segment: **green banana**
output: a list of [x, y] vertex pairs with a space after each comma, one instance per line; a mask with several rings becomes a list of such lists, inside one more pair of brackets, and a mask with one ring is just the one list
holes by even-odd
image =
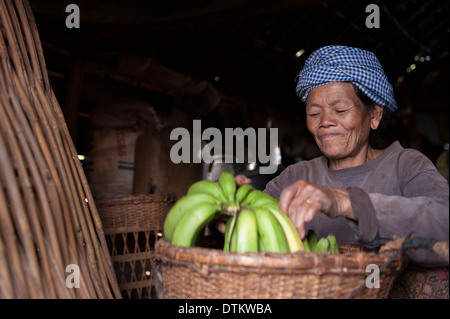
[[254, 207], [263, 207], [268, 204], [276, 204], [278, 207], [278, 200], [274, 198], [260, 190], [255, 189], [254, 191], [250, 192], [243, 202], [244, 205]]
[[300, 250], [304, 250], [303, 243], [294, 225], [287, 215], [278, 208], [272, 205], [265, 206], [277, 219], [283, 229], [285, 235], [288, 243], [290, 252], [294, 252]]
[[283, 229], [275, 216], [268, 210], [264, 208], [253, 208], [256, 216], [258, 228], [258, 233], [264, 248], [260, 248], [260, 251], [265, 250], [265, 251], [282, 253], [289, 252], [289, 246]]
[[237, 216], [236, 229], [235, 228], [236, 236], [236, 252], [242, 253], [249, 252], [258, 252], [259, 249], [258, 244], [258, 227], [257, 223], [256, 216], [253, 210], [249, 209], [242, 209]]
[[205, 202], [201, 202], [196, 206], [192, 209], [184, 214], [178, 223], [173, 234], [171, 243], [175, 245], [187, 247], [192, 247], [196, 245], [196, 241], [199, 237], [199, 233], [204, 230], [207, 224], [219, 216], [221, 212], [221, 208], [219, 204]]
[[164, 224], [164, 235], [167, 241], [171, 242], [175, 229], [182, 216], [193, 209], [201, 203], [215, 203], [219, 204], [219, 200], [209, 194], [203, 193], [194, 193], [186, 195], [181, 198], [172, 206], [167, 215]]
[[246, 206], [250, 206], [250, 204], [253, 200], [254, 198], [258, 196], [259, 191], [257, 189], [253, 189], [255, 190], [250, 191], [247, 195], [242, 201], [242, 205]]
[[308, 239], [309, 238], [305, 237], [302, 242], [303, 242], [304, 250], [308, 252], [312, 252], [311, 251], [309, 244]]
[[318, 254], [325, 253], [323, 252], [328, 252], [329, 244], [328, 239], [324, 237], [321, 237], [318, 242], [314, 252]]
[[309, 245], [312, 252], [315, 252], [317, 244], [317, 237], [314, 231], [315, 230], [310, 229], [308, 232], [307, 236]]
[[[235, 230], [232, 232], [231, 237], [230, 252], [236, 252], [237, 250], [237, 236], [236, 227]], [[237, 221], [237, 216], [235, 216], [235, 220]]]
[[339, 251], [336, 239], [334, 235], [330, 234], [327, 237], [329, 244], [329, 252], [332, 254], [339, 254]]
[[222, 189], [224, 194], [227, 199], [227, 203], [231, 204], [235, 204], [236, 202], [235, 195], [237, 186], [234, 177], [234, 175], [229, 172], [225, 171], [223, 171], [220, 176], [218, 181], [219, 185]]
[[243, 202], [249, 193], [255, 190], [255, 188], [250, 184], [245, 184], [239, 187], [238, 188], [236, 192], [236, 199], [237, 203], [243, 203]]
[[320, 253], [327, 252], [333, 254], [339, 254], [338, 244], [334, 235], [330, 234], [326, 237], [318, 239], [318, 238], [314, 230], [310, 229], [307, 234], [303, 241], [306, 251], [306, 246], [309, 245], [309, 250], [312, 252], [320, 254]]
[[188, 195], [200, 193], [204, 193], [209, 194], [216, 198], [221, 202], [227, 202], [227, 197], [226, 197], [224, 192], [220, 186], [215, 182], [210, 180], [200, 180], [191, 185], [187, 192]]
[[261, 237], [262, 236], [258, 236], [259, 251], [266, 251], [264, 244]]

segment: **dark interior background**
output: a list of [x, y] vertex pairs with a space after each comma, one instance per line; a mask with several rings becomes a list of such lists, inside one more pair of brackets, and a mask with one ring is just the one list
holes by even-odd
[[[387, 1], [333, 0], [190, 0], [186, 1], [92, 0], [60, 1], [54, 0], [31, 0], [53, 88], [64, 112], [69, 129], [80, 153], [85, 151], [86, 134], [91, 128], [91, 112], [94, 105], [107, 98], [137, 98], [147, 102], [155, 109], [157, 115], [171, 123], [170, 117], [182, 116], [187, 127], [194, 119], [202, 119], [202, 127], [278, 127], [283, 161], [317, 156], [306, 131], [303, 105], [295, 95], [295, 79], [309, 54], [320, 46], [331, 44], [350, 45], [373, 51], [381, 61], [386, 73], [394, 85], [399, 109], [388, 124], [393, 137], [400, 139], [403, 145], [418, 148], [435, 161], [449, 138], [448, 129], [449, 93], [449, 1], [435, 0], [391, 0]], [[380, 8], [380, 28], [369, 29], [366, 25], [366, 6], [372, 2]], [[69, 3], [76, 3], [80, 10], [80, 28], [66, 28], [65, 21], [69, 14], [65, 10]], [[146, 62], [159, 67], [160, 73], [141, 73]], [[196, 95], [191, 92], [199, 88], [203, 89]], [[186, 93], [183, 88], [193, 89]], [[303, 54], [296, 56], [300, 49]]]

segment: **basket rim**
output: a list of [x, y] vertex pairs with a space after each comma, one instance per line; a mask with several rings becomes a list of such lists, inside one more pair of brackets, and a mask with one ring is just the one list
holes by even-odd
[[126, 205], [142, 203], [161, 202], [173, 203], [176, 201], [176, 197], [175, 193], [164, 193], [160, 194], [148, 194], [128, 195], [110, 198], [99, 199], [95, 201], [97, 207], [104, 207], [122, 205]]
[[[381, 268], [397, 251], [387, 251], [382, 253], [358, 251], [351, 251], [338, 254], [328, 254], [330, 253], [316, 254], [311, 252], [301, 251], [290, 253], [274, 253], [268, 252], [250, 253], [243, 253], [225, 252], [219, 249], [200, 247], [185, 247], [172, 245], [163, 237], [158, 239], [155, 245], [155, 255], [156, 259], [165, 262], [197, 268], [201, 268], [206, 266], [213, 267], [226, 271], [235, 268], [243, 268], [250, 271], [267, 272], [304, 272], [313, 274], [334, 273], [344, 274], [347, 273], [365, 273], [367, 265], [372, 264], [376, 264]], [[399, 254], [392, 261], [382, 272], [398, 272], [404, 267], [404, 259], [403, 254]]]

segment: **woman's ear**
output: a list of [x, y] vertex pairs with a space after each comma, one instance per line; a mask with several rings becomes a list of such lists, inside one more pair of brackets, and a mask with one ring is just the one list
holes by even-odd
[[376, 130], [378, 127], [381, 121], [383, 113], [384, 110], [382, 106], [375, 104], [372, 108], [370, 112], [371, 119], [371, 123], [370, 125], [372, 130]]

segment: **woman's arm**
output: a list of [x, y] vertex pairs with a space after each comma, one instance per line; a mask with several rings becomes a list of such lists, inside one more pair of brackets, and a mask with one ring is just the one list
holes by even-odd
[[[346, 217], [361, 244], [371, 247], [387, 242], [395, 237], [407, 236], [411, 231], [415, 237], [433, 238], [442, 241], [449, 241], [449, 193], [448, 182], [440, 175], [431, 162], [422, 154], [416, 151], [406, 150], [397, 159], [397, 163], [383, 163], [392, 165], [382, 167], [382, 175], [379, 171], [368, 177], [372, 182], [370, 187], [365, 190], [357, 186], [353, 186], [345, 188], [349, 196], [354, 217], [346, 213], [341, 215]], [[281, 198], [283, 190], [289, 185], [296, 183], [299, 175], [292, 171], [287, 171], [268, 184], [265, 191], [276, 198]], [[442, 264], [441, 260], [431, 252], [422, 249], [406, 253], [410, 259], [419, 264], [431, 266], [437, 264]], [[305, 210], [299, 206], [307, 206], [305, 193], [300, 192], [299, 187], [292, 187], [288, 196], [290, 203], [297, 192], [302, 196], [297, 199], [298, 210]], [[305, 218], [296, 216], [295, 209], [291, 208], [293, 214], [289, 214], [294, 222], [299, 218], [295, 225], [299, 228], [303, 228], [302, 223], [306, 222]], [[335, 196], [341, 200], [348, 201], [344, 196]], [[328, 214], [331, 218], [336, 215]], [[389, 178], [382, 178], [383, 174]], [[342, 206], [348, 207], [346, 203]]]

